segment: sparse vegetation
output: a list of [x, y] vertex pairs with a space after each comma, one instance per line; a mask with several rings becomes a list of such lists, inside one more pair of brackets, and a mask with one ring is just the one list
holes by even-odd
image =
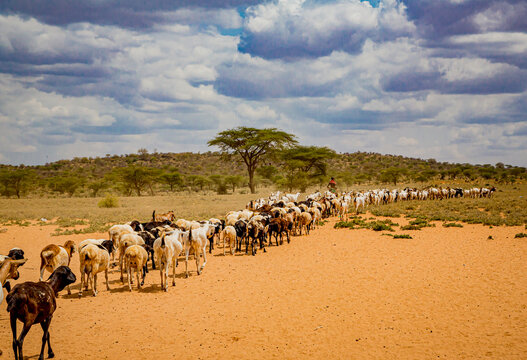
[[393, 226], [398, 226], [398, 224], [393, 222], [389, 219], [383, 220], [366, 221], [360, 217], [354, 217], [347, 221], [340, 221], [335, 224], [333, 228], [340, 229], [338, 228], [359, 229], [363, 228], [370, 229], [376, 231], [394, 231]]
[[97, 204], [99, 208], [115, 208], [119, 206], [118, 199], [118, 198], [113, 195], [109, 194], [105, 197], [106, 198], [101, 199]]
[[462, 228], [463, 226], [462, 224], [456, 223], [443, 223], [442, 227], [458, 227]]
[[402, 226], [400, 230], [420, 230], [424, 227], [435, 227], [435, 224], [430, 224], [425, 218], [419, 217], [414, 220], [409, 222], [409, 225]]
[[394, 237], [392, 238], [397, 239], [413, 239], [410, 235], [406, 234], [396, 234], [392, 236]]

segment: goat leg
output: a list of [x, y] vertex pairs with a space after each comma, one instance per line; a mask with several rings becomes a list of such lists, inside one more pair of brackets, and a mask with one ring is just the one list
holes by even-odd
[[[44, 358], [44, 353], [46, 342], [50, 343], [49, 342], [49, 322], [46, 320], [41, 323], [41, 325], [43, 332], [41, 349], [39, 357], [39, 360], [45, 359]], [[48, 344], [48, 349], [50, 349], [49, 345]]]
[[13, 311], [10, 314], [10, 323], [12, 331], [13, 336], [12, 345], [13, 351], [15, 356], [15, 360], [18, 360], [18, 343], [16, 338], [17, 328], [17, 320], [16, 316]]

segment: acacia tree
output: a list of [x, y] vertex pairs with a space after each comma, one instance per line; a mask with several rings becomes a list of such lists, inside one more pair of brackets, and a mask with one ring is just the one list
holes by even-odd
[[322, 177], [326, 175], [327, 164], [326, 161], [337, 156], [335, 151], [326, 147], [308, 146], [296, 146], [283, 151], [280, 156], [283, 162], [283, 166], [287, 172], [285, 184], [291, 192], [293, 188], [298, 188], [303, 193], [315, 177]]
[[20, 198], [23, 192], [28, 188], [30, 180], [35, 176], [30, 170], [26, 169], [15, 169], [13, 170], [3, 170], [0, 174], [0, 182], [4, 187], [2, 193], [8, 197], [13, 194]]
[[138, 196], [141, 196], [141, 191], [147, 186], [150, 190], [153, 196], [153, 191], [152, 184], [159, 172], [159, 169], [148, 168], [140, 166], [136, 166], [130, 165], [129, 167], [123, 168], [118, 169], [118, 173], [121, 181], [128, 189], [134, 189]]
[[254, 175], [258, 165], [263, 158], [297, 143], [294, 135], [272, 128], [261, 129], [245, 127], [237, 127], [237, 128], [226, 130], [220, 133], [214, 138], [208, 142], [208, 146], [216, 146], [220, 148], [223, 154], [228, 156], [236, 154], [242, 158], [247, 168], [249, 179], [249, 186], [251, 193], [255, 193]]

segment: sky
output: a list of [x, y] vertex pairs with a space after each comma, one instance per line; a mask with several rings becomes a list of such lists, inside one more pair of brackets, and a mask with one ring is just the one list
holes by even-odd
[[206, 143], [220, 131], [238, 126], [273, 127], [295, 134], [302, 145], [328, 146], [340, 152], [366, 151], [461, 163], [527, 165], [527, 1], [506, 0], [283, 0], [267, 1], [245, 0], [128, 0], [6, 0], [0, 2], [0, 163], [33, 165], [77, 157], [135, 153], [141, 148], [161, 152], [210, 151]]

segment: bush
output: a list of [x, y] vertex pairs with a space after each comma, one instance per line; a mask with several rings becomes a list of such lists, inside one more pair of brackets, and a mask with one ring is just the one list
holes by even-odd
[[410, 235], [406, 234], [397, 234], [392, 237], [395, 239], [413, 239]]
[[219, 183], [216, 190], [218, 195], [224, 195], [228, 193], [227, 190], [227, 185], [223, 183]]
[[443, 223], [442, 227], [458, 227], [462, 228], [463, 226], [462, 224], [456, 223]]
[[101, 208], [114, 208], [119, 206], [117, 197], [110, 194], [108, 194], [105, 198], [101, 199], [98, 203], [98, 207]]
[[515, 235], [515, 238], [522, 238], [527, 237], [527, 234], [525, 233], [519, 233]]

